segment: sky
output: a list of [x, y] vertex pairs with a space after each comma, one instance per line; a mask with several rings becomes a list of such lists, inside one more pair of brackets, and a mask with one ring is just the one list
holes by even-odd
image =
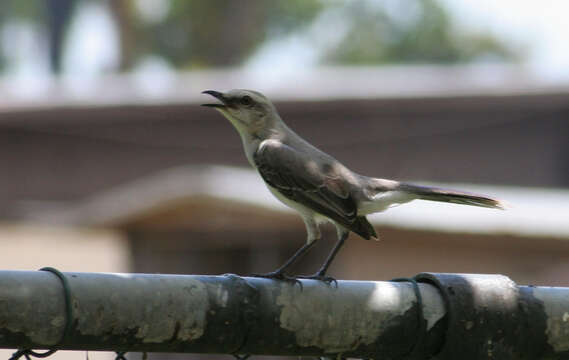
[[[458, 31], [471, 32], [489, 31], [496, 36], [517, 47], [522, 48], [527, 55], [526, 66], [537, 78], [554, 83], [569, 83], [569, 28], [565, 18], [569, 11], [569, 1], [563, 0], [526, 1], [506, 0], [439, 0], [449, 10]], [[68, 39], [68, 49], [64, 58], [65, 75], [62, 80], [63, 85], [79, 96], [88, 95], [92, 83], [97, 81], [99, 76], [118, 62], [119, 55], [117, 39], [110, 16], [105, 10], [102, 3], [85, 2], [80, 7], [71, 25], [71, 34]], [[256, 71], [271, 67], [271, 76], [264, 77], [266, 82], [278, 82], [292, 72], [309, 71], [318, 64], [319, 53], [338, 42], [345, 27], [342, 21], [341, 10], [335, 8], [320, 15], [305, 32], [292, 34], [269, 42], [260, 48], [245, 65], [245, 69]], [[46, 59], [41, 56], [43, 50], [37, 43], [38, 32], [28, 25], [19, 23], [9, 23], [0, 34], [3, 45], [17, 43], [17, 51], [11, 48], [9, 62], [15, 65], [0, 80], [13, 97], [42, 97], [49, 89], [49, 74]], [[158, 56], [149, 56], [138, 63], [133, 72], [134, 83], [138, 87], [159, 93], [163, 89], [168, 87], [175, 75], [172, 68]], [[138, 8], [142, 15], [165, 13], [168, 8], [151, 6], [157, 1], [137, 0]], [[315, 37], [319, 39], [317, 46], [310, 39]]]
[[561, 0], [528, 1], [512, 0], [458, 0], [442, 0], [442, 2], [451, 12], [457, 25], [463, 30], [486, 30], [500, 38], [507, 39], [511, 42], [528, 47], [528, 63], [539, 76], [548, 79], [562, 79], [569, 82], [569, 27], [567, 21], [567, 14], [569, 14], [569, 1]]

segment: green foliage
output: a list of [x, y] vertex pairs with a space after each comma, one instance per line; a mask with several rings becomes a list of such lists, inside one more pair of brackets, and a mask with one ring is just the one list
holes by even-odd
[[178, 67], [205, 66], [226, 66], [239, 64], [269, 37], [284, 34], [310, 22], [323, 7], [318, 0], [249, 0], [245, 1], [223, 0], [172, 0], [170, 9], [166, 18], [157, 24], [145, 24], [139, 19], [136, 23], [136, 54], [159, 54]]
[[265, 14], [267, 21], [267, 29], [268, 37], [273, 37], [282, 36], [292, 31], [296, 30], [300, 27], [309, 23], [313, 20], [316, 15], [327, 6], [320, 1], [292, 0], [282, 0], [278, 1], [270, 1], [266, 2]]
[[[1, 25], [11, 18], [30, 21], [32, 22], [37, 21], [43, 22], [45, 20], [42, 14], [44, 8], [41, 2], [35, 1], [7, 0], [2, 0], [0, 3], [0, 28], [1, 30]], [[0, 72], [3, 70], [6, 64], [6, 57], [0, 50]], [[0, 37], [0, 41], [5, 40]]]
[[2, 0], [0, 3], [0, 18], [5, 18], [12, 17], [30, 20], [35, 21], [42, 18], [43, 12], [45, 8], [45, 4], [41, 1], [33, 1], [11, 0]]
[[391, 7], [381, 6], [379, 2], [365, 1], [349, 2], [345, 10], [345, 15], [350, 27], [338, 46], [328, 51], [323, 58], [324, 63], [354, 64], [407, 63], [454, 63], [467, 62], [483, 57], [501, 60], [509, 60], [515, 58], [515, 54], [502, 43], [489, 35], [470, 35], [458, 34], [452, 25], [448, 15], [443, 7], [434, 0], [416, 0], [410, 1], [390, 2]]
[[487, 34], [473, 35], [457, 34], [445, 9], [434, 0], [380, 1], [361, 0], [340, 2], [308, 0], [250, 0], [244, 1], [222, 0], [172, 0], [170, 10], [164, 20], [156, 24], [148, 24], [138, 20], [136, 24], [135, 56], [154, 53], [163, 57], [179, 68], [238, 65], [267, 40], [283, 36], [292, 32], [300, 32], [321, 12], [335, 7], [341, 11], [343, 20], [350, 25], [339, 45], [322, 54], [322, 63], [345, 64], [421, 63], [455, 63], [466, 62], [483, 58], [501, 60], [515, 59], [515, 53], [499, 41]]
[[[201, 67], [234, 66], [241, 64], [265, 42], [294, 33], [301, 36], [317, 16], [328, 10], [340, 11], [345, 27], [338, 27], [332, 24], [330, 31], [337, 31], [340, 38], [337, 46], [323, 49], [320, 62], [337, 64], [430, 63], [459, 63], [482, 59], [501, 60], [516, 59], [517, 53], [489, 34], [462, 34], [457, 32], [445, 9], [435, 0], [355, 0], [351, 1], [311, 0], [156, 0], [166, 5], [167, 10], [163, 15], [153, 19], [145, 18], [138, 8], [140, 4], [133, 0], [113, 0], [106, 3], [117, 25], [122, 57], [119, 70], [129, 70], [145, 55], [155, 55], [163, 58], [176, 68], [184, 69]], [[26, 0], [2, 0], [0, 4], [0, 26], [10, 18], [24, 19], [34, 22], [44, 29], [53, 23], [55, 13], [60, 23], [68, 24], [71, 16], [76, 16], [77, 5], [65, 12], [62, 8], [63, 0], [30, 1]], [[49, 43], [52, 63], [61, 58], [63, 35]], [[66, 4], [79, 5], [89, 0], [65, 0]], [[317, 42], [322, 40], [312, 34], [305, 32]], [[338, 32], [340, 28], [347, 29], [345, 33]], [[0, 52], [0, 70], [3, 62]], [[62, 31], [67, 32], [66, 25]]]

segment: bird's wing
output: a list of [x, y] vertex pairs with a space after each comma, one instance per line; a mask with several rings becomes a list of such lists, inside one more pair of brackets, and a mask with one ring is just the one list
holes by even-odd
[[274, 188], [286, 197], [307, 207], [333, 220], [363, 237], [368, 239], [373, 236], [377, 236], [365, 218], [357, 215], [357, 205], [348, 190], [348, 185], [342, 177], [339, 170], [334, 161], [321, 160], [317, 161], [287, 145], [274, 140], [266, 140], [259, 147], [255, 154], [253, 159], [260, 174], [267, 184]]

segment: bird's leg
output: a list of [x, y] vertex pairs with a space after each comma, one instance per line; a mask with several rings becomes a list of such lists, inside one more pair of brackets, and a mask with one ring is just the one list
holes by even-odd
[[253, 274], [250, 276], [269, 278], [281, 280], [286, 280], [298, 282], [294, 276], [290, 276], [286, 275], [285, 271], [297, 261], [320, 239], [321, 235], [318, 225], [315, 221], [312, 216], [303, 216], [303, 220], [305, 224], [307, 231], [307, 242], [301, 248], [296, 251], [294, 255], [287, 260], [283, 265], [274, 271], [264, 274]]
[[288, 259], [284, 264], [277, 269], [271, 272], [263, 274], [253, 274], [250, 276], [257, 277], [270, 278], [274, 279], [283, 280], [292, 280], [296, 281], [296, 277], [286, 275], [285, 271], [291, 266], [307, 252], [317, 241], [312, 241], [305, 244], [295, 252], [295, 254]]
[[328, 256], [328, 257], [323, 265], [317, 273], [318, 275], [323, 276], [325, 275], [329, 267], [339, 251], [344, 244], [349, 235], [349, 231], [339, 231], [339, 237], [338, 241]]
[[309, 279], [313, 279], [323, 281], [327, 283], [331, 283], [333, 282], [337, 285], [337, 281], [332, 277], [326, 276], [326, 272], [339, 251], [345, 242], [349, 235], [349, 231], [343, 230], [338, 230], [339, 239], [338, 241], [328, 256], [326, 260], [322, 266], [315, 274], [307, 276], [297, 276], [300, 278]]

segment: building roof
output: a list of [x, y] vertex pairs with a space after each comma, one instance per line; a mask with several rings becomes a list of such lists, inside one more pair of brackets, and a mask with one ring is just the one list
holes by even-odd
[[491, 95], [546, 94], [569, 93], [569, 83], [540, 79], [527, 67], [520, 65], [487, 64], [483, 65], [467, 65], [365, 66], [361, 67], [329, 66], [310, 68], [303, 71], [251, 70], [244, 68], [205, 70], [178, 73], [134, 74], [107, 75], [96, 79], [68, 78], [26, 79], [26, 85], [33, 86], [34, 81], [39, 82], [32, 92], [23, 91], [14, 80], [5, 79], [0, 82], [0, 112], [58, 107], [156, 104], [193, 104], [202, 102], [204, 98], [200, 93], [206, 89], [252, 88], [262, 91], [277, 101], [309, 101], [392, 98], [445, 97]]
[[[213, 201], [220, 207], [225, 203], [238, 204], [249, 212], [268, 211], [283, 215], [292, 214], [292, 210], [282, 204], [271, 195], [258, 175], [252, 170], [240, 168], [219, 166], [187, 166], [167, 170], [96, 194], [80, 201], [49, 208], [49, 204], [28, 204], [26, 219], [68, 224], [119, 226], [136, 218], [177, 206], [185, 199], [199, 199], [198, 205]], [[435, 186], [456, 188], [490, 195], [504, 200], [510, 206], [506, 211], [426, 201], [416, 201], [368, 217], [374, 225], [441, 232], [488, 234], [507, 234], [519, 236], [569, 238], [569, 222], [566, 217], [569, 212], [569, 190], [462, 184], [430, 184]]]

